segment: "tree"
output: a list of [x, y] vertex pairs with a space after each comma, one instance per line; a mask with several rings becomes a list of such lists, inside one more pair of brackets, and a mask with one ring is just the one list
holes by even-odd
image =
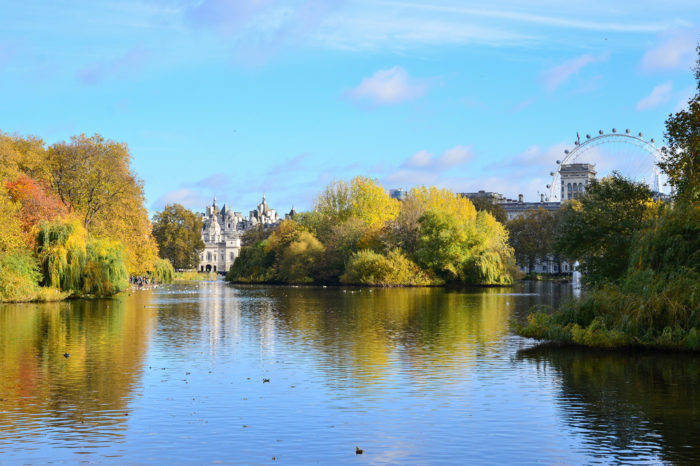
[[670, 184], [675, 188], [677, 198], [683, 201], [700, 201], [700, 45], [697, 49], [699, 56], [695, 70], [695, 75], [697, 82], [697, 93], [689, 100], [687, 108], [669, 116], [666, 122], [665, 137], [668, 144], [662, 149], [663, 155], [663, 160], [659, 165], [668, 176]]
[[47, 166], [52, 187], [65, 205], [72, 208], [81, 216], [84, 227], [89, 229], [95, 218], [103, 214], [111, 205], [122, 198], [137, 199], [143, 190], [140, 182], [130, 168], [131, 157], [126, 144], [108, 140], [97, 134], [91, 137], [82, 134], [78, 136], [73, 136], [70, 143], [60, 142], [50, 146], [47, 155]]
[[507, 214], [505, 210], [501, 205], [494, 202], [490, 199], [486, 197], [475, 197], [470, 199], [477, 211], [484, 211], [488, 212], [498, 221], [504, 225], [507, 221]]
[[363, 221], [368, 227], [373, 228], [381, 227], [386, 222], [395, 218], [399, 211], [399, 201], [391, 197], [387, 191], [373, 180], [367, 177], [357, 176], [351, 182], [351, 197], [352, 215]]
[[555, 215], [541, 207], [525, 211], [522, 216], [515, 218], [508, 223], [508, 227], [510, 234], [510, 243], [514, 249], [516, 259], [519, 264], [528, 268], [528, 272], [532, 273], [534, 265], [537, 259], [543, 259], [550, 255], [554, 255], [553, 246], [553, 242], [555, 222]]
[[596, 284], [615, 281], [623, 275], [629, 263], [630, 251], [634, 235], [659, 213], [662, 204], [653, 201], [651, 191], [646, 185], [623, 178], [620, 174], [614, 173], [611, 177], [592, 182], [584, 196], [578, 201], [567, 202], [562, 208], [561, 219], [557, 227], [555, 248], [566, 258], [580, 261], [584, 279], [589, 283]]
[[74, 211], [90, 234], [122, 242], [128, 271], [132, 274], [143, 274], [153, 270], [154, 263], [158, 256], [157, 245], [151, 233], [152, 226], [144, 205], [145, 200], [142, 181], [138, 179], [131, 169], [131, 156], [126, 144], [108, 140], [97, 134], [89, 138], [84, 135], [72, 137], [70, 143], [62, 142], [52, 145], [46, 153], [46, 167], [49, 184], [64, 204]]
[[203, 223], [201, 217], [179, 204], [166, 205], [162, 212], [157, 212], [153, 217], [153, 235], [158, 245], [160, 257], [170, 260], [175, 269], [192, 269], [197, 267], [200, 253], [204, 250], [205, 245], [201, 238]]

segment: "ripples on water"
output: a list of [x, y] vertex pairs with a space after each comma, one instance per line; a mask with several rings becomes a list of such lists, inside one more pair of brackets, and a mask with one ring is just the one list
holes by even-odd
[[[285, 463], [529, 463], [692, 462], [700, 456], [700, 405], [696, 390], [700, 369], [695, 356], [648, 353], [608, 353], [538, 346], [509, 332], [509, 319], [523, 318], [533, 304], [555, 305], [571, 293], [567, 285], [527, 284], [514, 288], [470, 290], [232, 287], [219, 283], [200, 283], [140, 292], [110, 300], [77, 301], [57, 304], [0, 306], [0, 463], [66, 461], [129, 463], [271, 463], [273, 457]], [[365, 452], [356, 457], [355, 445]]]

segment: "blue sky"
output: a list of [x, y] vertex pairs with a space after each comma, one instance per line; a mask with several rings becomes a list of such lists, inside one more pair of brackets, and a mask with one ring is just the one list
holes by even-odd
[[310, 208], [315, 194], [333, 179], [364, 175], [378, 179], [386, 188], [432, 184], [460, 191], [483, 189], [533, 199], [544, 190], [555, 162], [580, 134], [626, 127], [661, 141], [665, 116], [680, 107], [696, 89], [691, 71], [700, 34], [700, 1], [568, 2], [542, 0], [475, 2], [439, 0], [425, 1], [221, 0], [5, 1], [0, 11], [0, 131], [39, 135], [49, 144], [80, 133], [96, 133], [129, 144], [137, 173], [144, 179], [148, 206], [153, 211], [172, 201], [200, 211], [213, 195], [236, 210], [250, 211], [265, 192], [269, 203], [281, 211]]

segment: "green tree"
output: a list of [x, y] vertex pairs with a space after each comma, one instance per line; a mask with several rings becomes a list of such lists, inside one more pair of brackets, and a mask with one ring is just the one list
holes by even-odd
[[511, 245], [514, 249], [517, 262], [522, 266], [527, 267], [529, 273], [532, 273], [534, 265], [537, 259], [543, 259], [549, 255], [554, 255], [553, 244], [554, 236], [555, 218], [554, 214], [540, 207], [540, 208], [525, 211], [522, 216], [515, 218], [508, 223], [509, 236]]
[[659, 213], [660, 205], [652, 200], [652, 193], [646, 185], [623, 178], [620, 174], [614, 173], [611, 177], [592, 182], [584, 196], [578, 201], [567, 202], [562, 208], [560, 221], [557, 227], [555, 248], [568, 260], [579, 260], [584, 280], [591, 284], [598, 284], [619, 279], [627, 268], [634, 235]]
[[697, 82], [697, 93], [689, 100], [687, 108], [669, 116], [666, 121], [665, 136], [667, 144], [662, 150], [664, 159], [659, 165], [668, 176], [670, 183], [676, 191], [676, 197], [682, 201], [700, 201], [700, 45], [697, 49], [699, 56], [695, 71], [695, 75]]
[[166, 205], [164, 209], [153, 216], [153, 235], [158, 245], [160, 257], [168, 259], [175, 269], [192, 269], [197, 267], [200, 253], [204, 250], [205, 245], [201, 238], [203, 223], [201, 217], [179, 204]]

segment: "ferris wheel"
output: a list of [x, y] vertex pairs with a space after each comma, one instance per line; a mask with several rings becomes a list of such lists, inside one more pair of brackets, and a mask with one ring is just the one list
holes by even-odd
[[646, 140], [641, 132], [634, 134], [628, 129], [623, 132], [618, 132], [614, 127], [609, 134], [600, 129], [597, 135], [592, 136], [588, 133], [583, 141], [577, 138], [572, 149], [565, 149], [563, 160], [557, 160], [557, 170], [550, 173], [552, 180], [547, 186], [549, 193], [548, 201], [560, 201], [560, 184], [562, 166], [573, 164], [586, 163], [595, 165], [598, 178], [605, 177], [615, 171], [630, 179], [647, 184], [655, 192], [664, 193], [668, 191], [666, 184], [666, 177], [657, 166], [662, 159], [661, 148], [657, 147], [653, 138]]

